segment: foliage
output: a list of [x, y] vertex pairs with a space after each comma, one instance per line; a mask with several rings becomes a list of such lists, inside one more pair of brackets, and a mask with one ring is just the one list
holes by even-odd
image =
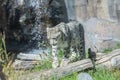
[[[10, 67], [8, 68], [5, 66], [4, 65], [3, 72], [8, 76], [8, 80], [17, 80], [17, 77], [21, 75], [27, 74], [32, 72], [44, 70], [52, 68], [51, 63], [52, 65], [52, 59], [50, 60], [42, 61], [38, 62], [38, 63], [35, 67], [35, 68], [31, 70], [28, 70], [24, 71], [26, 70], [18, 71], [16, 72], [15, 70]], [[120, 70], [118, 69], [110, 70], [100, 69], [96, 69], [98, 70], [94, 73], [93, 74], [93, 70], [86, 71], [93, 77], [93, 80], [120, 80], [120, 75], [119, 77], [120, 73]], [[3, 42], [1, 38], [1, 40], [0, 45], [3, 45], [3, 49], [2, 46], [0, 48], [0, 53], [1, 55], [5, 55], [7, 56], [4, 58], [6, 62], [7, 57], [9, 60], [8, 56], [8, 52], [7, 54], [5, 43], [5, 40], [3, 39], [4, 40]], [[64, 77], [58, 80], [75, 80], [77, 79], [77, 75], [80, 73], [75, 72], [77, 73], [74, 73], [68, 76]], [[60, 50], [59, 53], [58, 58], [59, 56], [59, 60], [60, 62], [62, 58], [64, 54], [63, 55], [63, 50]], [[104, 51], [106, 53], [112, 52], [111, 51], [113, 50], [109, 49]], [[48, 80], [57, 80], [59, 79], [55, 78], [55, 75], [53, 79], [53, 77], [50, 79]], [[118, 43], [117, 48], [120, 48], [120, 44], [119, 45]], [[86, 51], [86, 56], [87, 54], [86, 58], [88, 58], [88, 54]]]
[[102, 52], [105, 53], [106, 53], [106, 54], [111, 52], [113, 50], [111, 49], [106, 49]]
[[120, 49], [120, 43], [118, 43], [116, 48], [119, 49]]
[[[88, 71], [88, 73], [92, 76], [93, 80], [120, 80], [120, 75], [119, 77], [120, 73], [120, 70], [118, 69], [112, 70], [98, 69], [97, 70], [94, 74], [92, 70]], [[61, 80], [76, 80], [76, 78], [79, 73], [75, 73], [73, 74], [68, 76], [60, 79]]]
[[91, 71], [89, 71], [90, 75], [92, 76], [94, 80], [116, 80], [115, 75], [112, 73], [115, 73], [111, 70], [100, 69], [96, 69], [98, 70], [94, 73]]
[[77, 77], [78, 73], [74, 73], [70, 75], [62, 78], [59, 80], [77, 80]]
[[0, 62], [5, 64], [8, 63], [9, 59], [8, 61], [9, 58], [8, 57], [9, 54], [7, 53], [5, 40], [5, 35], [3, 35], [2, 37], [1, 35], [0, 42], [0, 60], [1, 58]]
[[37, 71], [44, 70], [52, 68], [52, 67], [51, 63], [52, 65], [52, 60], [45, 60], [47, 61], [42, 61], [38, 62], [37, 66], [36, 64], [33, 70], [31, 71]]

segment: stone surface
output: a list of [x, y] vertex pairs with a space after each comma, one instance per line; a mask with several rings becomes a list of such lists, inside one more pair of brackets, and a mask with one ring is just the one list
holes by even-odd
[[105, 53], [96, 53], [96, 59], [98, 57], [102, 57]]
[[20, 69], [25, 70], [34, 68], [35, 64], [37, 64], [37, 61], [26, 61], [18, 60], [16, 59], [13, 64], [13, 68], [17, 70], [22, 70]]
[[75, 7], [74, 3], [75, 5], [75, 0], [64, 0], [66, 5], [65, 4], [67, 11], [68, 20], [75, 20], [76, 18], [76, 12]]
[[85, 34], [86, 46], [86, 50], [90, 47], [94, 48], [92, 49], [96, 51], [98, 50], [99, 51], [103, 51], [105, 49], [111, 48], [109, 49], [111, 49], [115, 47], [118, 42], [120, 42], [120, 36], [119, 36], [120, 34], [119, 29], [120, 31], [120, 26], [117, 24], [115, 24], [120, 22], [120, 10], [119, 6], [120, 2], [119, 0], [65, 0], [67, 10], [68, 14], [68, 20], [75, 20], [85, 23], [84, 30], [85, 28]]
[[41, 60], [41, 58], [39, 54], [29, 54], [21, 53], [17, 55], [17, 58], [23, 60]]
[[53, 26], [54, 26], [60, 23], [61, 22], [67, 22], [68, 20], [66, 7], [65, 0], [53, 0], [49, 8], [50, 8], [50, 14], [52, 14], [48, 17], [50, 17], [50, 22], [52, 22]]
[[67, 10], [68, 14], [68, 19], [70, 20], [74, 20], [83, 21], [87, 20], [92, 17], [94, 17], [107, 20], [113, 20], [117, 22], [119, 22], [120, 18], [120, 8], [119, 10], [120, 1], [118, 0], [89, 0], [91, 1], [85, 0], [65, 0]]
[[[119, 3], [120, 5], [120, 0], [65, 0], [65, 3], [64, 0], [55, 0], [51, 3], [50, 7], [51, 11], [50, 12], [50, 16], [49, 16], [53, 25], [55, 25], [62, 21], [65, 22], [72, 20], [82, 21], [86, 21], [85, 24], [85, 28], [84, 26], [85, 31], [86, 49], [86, 50], [90, 47], [95, 51], [103, 51], [104, 49], [113, 48], [117, 45], [118, 42], [120, 42], [120, 26], [116, 24], [116, 22], [120, 23], [120, 8]], [[6, 37], [14, 40], [14, 37], [21, 45], [21, 41], [24, 42], [29, 42], [29, 40], [32, 38], [30, 37], [28, 37], [28, 34], [27, 32], [34, 33], [33, 25], [36, 25], [38, 20], [43, 20], [44, 23], [43, 16], [39, 16], [39, 14], [38, 13], [41, 12], [37, 7], [39, 2], [36, 2], [39, 0], [37, 0], [34, 2], [31, 1], [33, 0], [28, 0], [25, 2], [25, 6], [23, 4], [23, 0], [17, 0], [17, 2], [16, 3], [15, 1], [13, 5], [11, 0], [11, 2], [8, 1], [10, 12], [6, 14], [8, 14], [12, 16], [8, 16], [10, 20], [6, 20], [6, 18], [4, 17], [6, 13], [3, 7], [4, 6], [0, 7], [0, 11], [3, 13], [0, 13], [3, 17], [0, 20], [0, 25], [4, 27], [6, 25], [6, 21], [10, 21], [10, 25], [8, 27], [12, 30], [10, 31], [8, 30], [7, 34], [8, 36]], [[42, 60], [42, 56], [44, 55], [36, 54], [32, 54], [20, 53], [17, 57], [18, 59], [25, 60]], [[25, 14], [30, 13], [30, 18], [26, 19], [26, 23], [27, 21], [28, 23], [20, 25], [22, 16], [27, 15]], [[22, 10], [26, 6], [30, 6], [34, 5], [34, 7], [36, 3], [36, 8], [32, 10], [33, 14], [29, 12], [30, 9], [32, 9], [28, 7], [28, 12], [27, 10]], [[32, 21], [31, 18], [34, 13], [36, 16], [36, 22], [32, 24], [31, 21]], [[43, 31], [39, 29], [41, 29], [42, 28], [37, 28], [37, 34], [41, 34], [39, 32]], [[42, 37], [38, 35], [32, 35], [33, 36], [37, 36], [36, 40], [39, 41], [42, 39], [37, 39], [38, 38]], [[16, 45], [14, 48], [19, 45], [13, 41]], [[15, 14], [14, 12], [17, 12], [18, 9], [18, 13]], [[10, 45], [9, 43], [10, 47], [14, 45], [12, 44]], [[21, 46], [16, 49], [20, 49], [22, 45]], [[2, 1], [0, 4], [3, 5]], [[17, 20], [17, 16], [19, 16], [19, 17]], [[24, 26], [28, 26], [26, 27], [24, 29]], [[22, 30], [18, 28], [20, 28], [21, 26]], [[91, 18], [91, 17], [95, 17], [96, 18]], [[30, 33], [29, 36], [31, 36], [31, 34]], [[14, 8], [15, 6], [15, 9], [11, 9]], [[39, 25], [35, 26], [38, 27]], [[16, 51], [18, 50], [13, 49]], [[41, 24], [41, 22], [38, 23]], [[8, 40], [9, 41], [11, 42], [12, 41]], [[45, 28], [44, 25], [43, 27]], [[9, 36], [11, 35], [12, 37]], [[35, 42], [34, 40], [32, 41]], [[43, 7], [42, 5], [41, 7]], [[45, 10], [44, 8], [43, 10]], [[37, 10], [38, 12], [37, 14]], [[20, 19], [20, 23], [19, 21]], [[24, 33], [24, 37], [23, 35]], [[26, 39], [27, 37], [28, 39]], [[35, 39], [33, 38], [31, 39]], [[22, 43], [24, 44], [26, 43]], [[31, 44], [30, 46], [32, 46]], [[26, 49], [25, 47], [24, 49]], [[97, 19], [98, 18], [100, 19]], [[45, 57], [44, 58], [45, 60]]]
[[[106, 20], [110, 20], [115, 22], [115, 23], [120, 21], [120, 11], [119, 7], [120, 1], [118, 0], [53, 0], [49, 7], [50, 9], [48, 16], [50, 18], [50, 22], [54, 25], [52, 26], [56, 25], [61, 22], [67, 22], [73, 20], [82, 21], [86, 21], [92, 23], [89, 19], [92, 17], [98, 18], [100, 19], [104, 19], [103, 22]], [[29, 40], [31, 40], [31, 37], [34, 36], [32, 39], [35, 39], [35, 36], [37, 36], [36, 40], [37, 39], [38, 42], [42, 40], [40, 39], [38, 40], [41, 36], [38, 36], [45, 33], [41, 31], [45, 31], [42, 28], [44, 28], [45, 28], [45, 26], [40, 24], [43, 24], [45, 22], [47, 22], [42, 15], [40, 17], [38, 13], [40, 13], [41, 9], [40, 11], [37, 6], [39, 6], [37, 3], [39, 3], [38, 0], [32, 3], [33, 0], [26, 0], [25, 3], [24, 2], [23, 0], [18, 0], [14, 2], [13, 1], [14, 5], [11, 5], [12, 3], [8, 1], [9, 3], [7, 4], [11, 6], [10, 7], [9, 9], [13, 10], [6, 14], [12, 15], [13, 16], [8, 16], [10, 20], [7, 20], [7, 21], [11, 21], [10, 24], [12, 26], [9, 26], [11, 30], [9, 31], [8, 29], [8, 39], [12, 39], [14, 40], [14, 38], [21, 44], [22, 41], [24, 46], [25, 43], [23, 42], [29, 42]], [[105, 40], [102, 40], [105, 42], [102, 44], [102, 41], [100, 44], [104, 45], [110, 44], [111, 42], [111, 37], [112, 35], [117, 37], [119, 36], [119, 27], [116, 26], [115, 28], [118, 28], [113, 31], [115, 34], [116, 35], [112, 34], [113, 35], [107, 34], [111, 36], [107, 37], [104, 37]], [[26, 17], [26, 21], [22, 20], [24, 22], [29, 22], [25, 24], [21, 24], [21, 18], [26, 15], [29, 11], [30, 9], [29, 7], [30, 5], [33, 10], [32, 13], [28, 14], [30, 15], [30, 19], [28, 16], [28, 20]], [[93, 23], [95, 24], [89, 24], [89, 25], [94, 27], [95, 28], [90, 27], [93, 29], [96, 28], [94, 29], [98, 28], [94, 26], [99, 25], [99, 27], [98, 29], [100, 29], [101, 25], [102, 26], [105, 24], [100, 24], [100, 21], [94, 23], [94, 20]], [[42, 20], [39, 22], [40, 21], [35, 21], [35, 25], [34, 23], [29, 23], [32, 21], [31, 18], [34, 15], [36, 15], [36, 19], [38, 20]], [[35, 32], [35, 31], [36, 29], [38, 35], [34, 35], [31, 36], [31, 33]], [[94, 32], [93, 35], [95, 36], [90, 36], [95, 40], [98, 35], [97, 36]], [[10, 40], [8, 40], [8, 45], [13, 45]], [[32, 25], [37, 27], [40, 26], [40, 27], [41, 28], [34, 29], [33, 29], [34, 27]], [[30, 46], [33, 46], [33, 43], [36, 42], [37, 41], [33, 40], [32, 41], [34, 42], [29, 44], [31, 44]], [[17, 11], [14, 10], [18, 10], [18, 13], [14, 14], [11, 13], [13, 12], [17, 12]], [[0, 20], [3, 23], [2, 21], [6, 22], [6, 20], [3, 19]], [[1, 12], [4, 12], [4, 10], [2, 11], [3, 8], [1, 6]], [[34, 7], [36, 3], [36, 8], [34, 10]], [[111, 33], [111, 31], [107, 31], [107, 33]], [[6, 16], [2, 13], [0, 13], [1, 15]], [[38, 22], [40, 23], [37, 26], [36, 25]], [[21, 46], [17, 48], [18, 49], [22, 48], [21, 47]], [[27, 10], [25, 9], [25, 5], [27, 8]], [[106, 26], [110, 26], [111, 25], [105, 25]], [[109, 30], [110, 28], [105, 28]], [[28, 48], [30, 47], [26, 47], [24, 49]], [[18, 15], [19, 17], [18, 19], [17, 19], [17, 18]], [[42, 6], [40, 7], [44, 7], [46, 6]], [[120, 40], [118, 39], [116, 38], [116, 40]], [[14, 8], [15, 6], [15, 9], [11, 9]], [[90, 29], [89, 32], [91, 33]], [[112, 40], [113, 41], [112, 43], [114, 43], [114, 41]], [[36, 45], [38, 43], [35, 43], [35, 44]], [[18, 44], [14, 45], [17, 46]], [[2, 2], [0, 3], [1, 5], [2, 3]], [[98, 22], [99, 22], [99, 24], [97, 24]], [[100, 31], [98, 30], [98, 31], [99, 33]], [[109, 45], [110, 46], [114, 44]], [[16, 20], [13, 19], [16, 19], [18, 20]], [[26, 26], [28, 27], [23, 27]], [[41, 32], [43, 33], [38, 33]], [[9, 36], [11, 35], [12, 37]], [[89, 40], [88, 37], [87, 39]], [[13, 49], [15, 48], [14, 46]], [[43, 0], [45, 1], [47, 0]], [[43, 10], [45, 10], [44, 8]], [[33, 33], [35, 34], [37, 33]], [[44, 36], [46, 35], [42, 35]], [[46, 39], [45, 41], [47, 41]], [[14, 42], [16, 41], [12, 41]], [[92, 46], [94, 46], [93, 44]], [[19, 25], [20, 24], [22, 25]], [[17, 27], [14, 27], [15, 26]], [[22, 29], [19, 29], [20, 28]], [[103, 31], [103, 28], [102, 29]], [[27, 46], [27, 43], [26, 44]]]
[[49, 50], [44, 50], [44, 51], [40, 49], [34, 49], [28, 52], [23, 52], [25, 53], [22, 52], [17, 55], [16, 59], [13, 63], [13, 68], [18, 70], [23, 69], [24, 70], [34, 68], [35, 64], [37, 64], [37, 62], [42, 61], [44, 61], [50, 59], [50, 55], [48, 54]]
[[114, 68], [120, 68], [120, 56], [117, 56], [111, 59], [111, 66]]
[[78, 73], [77, 80], [93, 80], [91, 76], [87, 73], [80, 73], [79, 75]]
[[[60, 23], [61, 22], [67, 22], [67, 13], [64, 0], [53, 0], [51, 4], [50, 5], [46, 4], [51, 0], [14, 0], [16, 1], [3, 0], [0, 4], [1, 5], [5, 4], [5, 6], [0, 7], [0, 15], [2, 15], [2, 17], [0, 19], [0, 27], [2, 26], [3, 28], [7, 25], [6, 38], [7, 42], [7, 46], [9, 46], [11, 47], [8, 47], [9, 51], [13, 51], [15, 52], [17, 51], [28, 50], [30, 48], [37, 48], [42, 46], [43, 48], [43, 44], [47, 44], [46, 35], [46, 28], [47, 26], [51, 27], [56, 25]], [[6, 8], [8, 9], [3, 9]], [[12, 41], [13, 43], [10, 42]], [[20, 44], [23, 43], [22, 45]], [[11, 46], [13, 46], [14, 44], [14, 47]], [[50, 22], [49, 20], [50, 18]], [[8, 15], [5, 15], [6, 14]], [[7, 19], [4, 19], [5, 18]], [[22, 47], [22, 50], [21, 49]]]
[[25, 53], [22, 52], [17, 55], [17, 59], [24, 60], [35, 60], [33, 61], [41, 60], [45, 60], [49, 58], [49, 54], [48, 53], [49, 51], [48, 50], [44, 50], [43, 52], [43, 50], [39, 50], [38, 48], [38, 50], [34, 49], [35, 50], [32, 50], [28, 52], [23, 52]]
[[120, 41], [120, 35], [119, 37], [120, 32], [119, 29], [120, 31], [120, 26], [114, 22], [106, 20], [94, 18], [92, 18], [90, 19], [84, 23], [83, 22], [84, 26], [85, 34], [86, 50], [90, 47], [95, 51], [104, 51], [106, 49], [112, 49], [116, 47], [116, 46]]

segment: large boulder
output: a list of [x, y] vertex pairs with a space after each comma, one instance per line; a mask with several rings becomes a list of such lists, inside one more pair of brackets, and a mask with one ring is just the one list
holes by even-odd
[[104, 51], [106, 49], [111, 49], [115, 48], [120, 41], [120, 35], [119, 37], [120, 33], [119, 29], [120, 31], [120, 26], [114, 22], [106, 20], [94, 18], [92, 18], [90, 19], [84, 23], [85, 37], [86, 48], [87, 50], [90, 46], [94, 51]]
[[37, 63], [37, 61], [28, 61], [18, 60], [16, 59], [13, 64], [12, 67], [16, 70], [26, 70], [34, 68]]
[[77, 76], [77, 80], [93, 80], [91, 76], [87, 73], [81, 73]]
[[71, 20], [85, 21], [91, 18], [91, 17], [95, 17], [100, 19], [113, 20], [117, 22], [120, 22], [120, 8], [119, 10], [120, 1], [118, 0], [89, 0], [91, 1], [85, 0], [65, 0], [67, 10], [68, 14], [68, 18], [69, 20], [73, 19]]
[[117, 56], [111, 59], [111, 67], [114, 68], [120, 68], [120, 56]]
[[24, 69], [22, 70], [30, 69], [34, 68], [36, 64], [40, 62], [41, 61], [51, 60], [50, 59], [51, 56], [47, 53], [49, 53], [49, 50], [35, 49], [32, 50], [27, 52], [21, 52], [18, 54], [17, 55], [15, 61], [13, 63], [13, 68], [17, 70]]
[[23, 60], [27, 60], [34, 61], [44, 60], [48, 59], [49, 55], [48, 52], [50, 51], [44, 50], [44, 51], [37, 49], [39, 50], [34, 50], [36, 49], [32, 50], [28, 52], [23, 52], [25, 53], [22, 52], [17, 55], [17, 59]]

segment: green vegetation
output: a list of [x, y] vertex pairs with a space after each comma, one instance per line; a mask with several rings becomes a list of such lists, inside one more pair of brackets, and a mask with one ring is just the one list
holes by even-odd
[[89, 71], [90, 75], [92, 76], [94, 80], [117, 80], [115, 77], [115, 75], [113, 71], [101, 69], [96, 69], [98, 70], [94, 73], [91, 71]]
[[36, 71], [45, 70], [52, 68], [52, 67], [51, 63], [52, 65], [52, 60], [48, 60], [44, 61], [38, 62], [38, 64], [34, 66], [36, 67], [33, 69], [32, 70], [32, 71]]
[[[120, 73], [120, 70], [118, 69], [112, 70], [98, 69], [97, 70], [94, 74], [93, 71], [94, 70], [85, 71], [88, 73], [92, 76], [93, 80], [120, 80], [120, 75], [119, 77]], [[9, 68], [5, 68], [4, 70], [7, 75], [8, 75], [9, 79], [7, 80], [13, 80], [17, 79], [18, 76], [30, 73], [33, 71], [25, 71], [23, 70], [18, 72], [17, 70], [17, 72], [15, 71], [11, 68], [7, 69]], [[61, 79], [53, 78], [47, 80], [76, 80], [77, 79], [77, 75], [80, 73], [74, 73], [70, 75], [62, 78]], [[38, 69], [35, 70], [37, 71], [40, 69], [36, 70]]]
[[[4, 61], [2, 62], [0, 63], [2, 63], [4, 68], [3, 67], [3, 71], [7, 76], [8, 80], [15, 80], [15, 79], [17, 80], [17, 77], [21, 75], [27, 74], [33, 72], [50, 69], [52, 68], [52, 59], [44, 61], [39, 61], [37, 65], [35, 65], [35, 68], [30, 70], [26, 70], [18, 71], [17, 72], [12, 68], [10, 66], [8, 67], [7, 68], [6, 63], [9, 64], [9, 62], [6, 62], [9, 60], [10, 62], [10, 59], [8, 55], [9, 55], [6, 50], [5, 41], [4, 37], [3, 39], [2, 37], [0, 40], [0, 60]], [[120, 69], [109, 70], [101, 69], [96, 69], [98, 70], [94, 73], [93, 74], [93, 70], [85, 71], [88, 73], [93, 77], [93, 80], [120, 80], [120, 75], [119, 77], [120, 73]], [[77, 79], [77, 75], [80, 73], [74, 73], [70, 75], [62, 78], [60, 79], [59, 80], [75, 80]], [[59, 53], [58, 58], [59, 56], [59, 60], [60, 62], [63, 56], [63, 50], [60, 50]], [[112, 51], [112, 49], [108, 49], [104, 50], [104, 53], [108, 53]], [[119, 49], [120, 47], [120, 43], [118, 43], [116, 48], [114, 49]], [[51, 80], [58, 80], [54, 75], [54, 78], [48, 79]], [[86, 58], [88, 58], [88, 54], [86, 51]], [[51, 57], [51, 52], [50, 55]], [[4, 62], [4, 65], [3, 63]]]
[[118, 43], [116, 48], [119, 49], [120, 49], [120, 43]]
[[60, 51], [59, 49], [58, 55], [59, 53], [58, 57], [61, 58], [63, 57], [64, 53], [63, 49], [61, 49]]
[[108, 54], [109, 53], [113, 50], [111, 49], [106, 49], [102, 52]]
[[0, 63], [7, 63], [8, 61], [8, 55], [10, 54], [7, 53], [5, 40], [5, 36], [1, 36], [0, 39]]
[[59, 80], [77, 80], [77, 77], [78, 73], [74, 73], [70, 75], [62, 78]]
[[[98, 69], [97, 70], [94, 74], [92, 70], [88, 71], [88, 73], [92, 76], [93, 80], [120, 80], [120, 75], [119, 77], [120, 73], [120, 70], [118, 69], [112, 70]], [[73, 74], [68, 76], [60, 79], [61, 80], [76, 80], [77, 76], [79, 73], [75, 73]]]

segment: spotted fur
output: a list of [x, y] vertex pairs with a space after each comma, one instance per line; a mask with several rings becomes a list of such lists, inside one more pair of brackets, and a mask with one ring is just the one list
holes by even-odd
[[[64, 23], [63, 22], [52, 28], [47, 28], [47, 37], [51, 45], [52, 46], [56, 46], [57, 48], [55, 49], [64, 49], [64, 56], [65, 58], [69, 58], [70, 57], [70, 53], [74, 52], [79, 54], [78, 60], [79, 58], [79, 60], [85, 58], [85, 50], [84, 35], [84, 31], [83, 27], [80, 23], [76, 21], [72, 21], [72, 22], [66, 24]], [[52, 52], [52, 53], [57, 54], [57, 51], [56, 53]], [[56, 56], [55, 54], [54, 56]]]

